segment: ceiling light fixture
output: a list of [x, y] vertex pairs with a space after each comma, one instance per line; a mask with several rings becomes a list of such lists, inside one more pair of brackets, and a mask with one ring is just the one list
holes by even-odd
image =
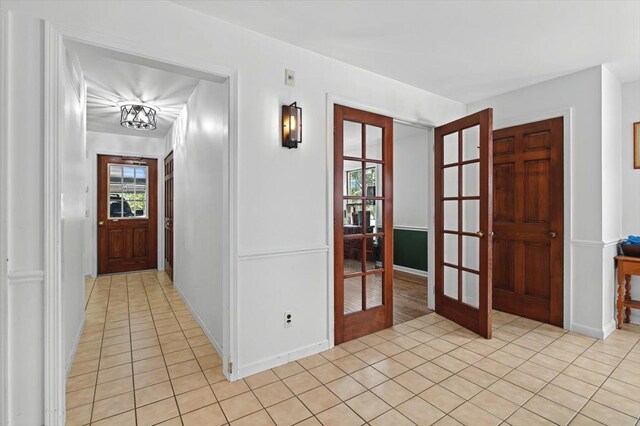
[[120, 124], [124, 127], [140, 130], [154, 130], [157, 128], [156, 119], [157, 108], [144, 104], [127, 102], [118, 104], [121, 111], [121, 115]]

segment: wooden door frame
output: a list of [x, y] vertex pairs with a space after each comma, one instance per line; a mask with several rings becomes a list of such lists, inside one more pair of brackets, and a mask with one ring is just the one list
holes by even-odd
[[[204, 55], [194, 55], [184, 51], [168, 51], [150, 43], [127, 40], [121, 37], [74, 26], [53, 23], [49, 20], [44, 20], [44, 82], [43, 86], [44, 98], [43, 106], [44, 128], [44, 266], [42, 272], [44, 299], [44, 425], [64, 424], [66, 411], [65, 390], [65, 371], [62, 317], [62, 287], [60, 245], [62, 241], [61, 198], [61, 148], [64, 141], [63, 134], [64, 64], [65, 52], [64, 43], [68, 40], [148, 60], [179, 67], [194, 73], [227, 79], [229, 86], [228, 125], [228, 142], [225, 146], [224, 164], [228, 185], [224, 188], [226, 208], [223, 217], [225, 231], [223, 245], [226, 261], [223, 270], [223, 364], [237, 363], [237, 288], [238, 240], [237, 219], [238, 155], [238, 83], [237, 70], [212, 63], [212, 59]], [[228, 379], [233, 380], [238, 376], [237, 368], [231, 372], [224, 367], [223, 372]]]
[[[335, 94], [327, 93], [326, 108], [326, 138], [326, 174], [327, 178], [326, 195], [327, 213], [326, 235], [327, 245], [323, 250], [327, 255], [327, 275], [328, 279], [327, 298], [327, 342], [320, 347], [329, 349], [335, 345], [335, 311], [334, 294], [335, 290], [334, 269], [334, 258], [335, 252], [333, 216], [334, 212], [334, 181], [333, 177], [334, 165], [334, 108], [336, 104], [364, 111], [386, 116], [392, 118], [394, 124], [400, 123], [424, 129], [428, 132], [427, 145], [427, 161], [429, 170], [433, 170], [433, 148], [434, 130], [436, 126], [434, 122], [425, 120], [417, 116], [408, 116], [397, 111], [374, 106]], [[428, 271], [428, 308], [433, 310], [435, 295], [433, 281]], [[428, 206], [426, 213], [430, 230], [433, 226], [433, 197], [427, 196]], [[428, 188], [429, 195], [434, 193], [433, 176], [431, 173]], [[429, 247], [433, 246], [433, 235], [429, 231], [428, 236]], [[429, 256], [429, 266], [433, 261], [433, 256]]]
[[[162, 185], [158, 185], [159, 192], [162, 192], [162, 201], [158, 207], [160, 212], [162, 212], [162, 232], [159, 228], [159, 234], [162, 234], [162, 240], [157, 244], [162, 245], [162, 263], [159, 262], [158, 265], [162, 265], [166, 273], [167, 268], [166, 261], [166, 237], [165, 239], [166, 219], [166, 162], [167, 158], [172, 157], [171, 161], [173, 164], [174, 149], [170, 149], [172, 150], [164, 157], [162, 165], [163, 165], [161, 173], [159, 173], [158, 179], [162, 181]], [[171, 268], [171, 272], [168, 274], [173, 281], [173, 275], [174, 266], [172, 262]], [[172, 225], [172, 240], [175, 241], [175, 238], [173, 230], [173, 223]], [[172, 168], [172, 179], [174, 178], [174, 172]], [[172, 181], [172, 189], [174, 189], [174, 182]], [[160, 186], [162, 186], [162, 190], [160, 190]], [[176, 262], [172, 259], [174, 263]]]
[[[150, 263], [146, 269], [157, 269], [161, 266], [158, 260], [160, 251], [158, 245], [160, 241], [159, 234], [159, 222], [161, 203], [159, 199], [161, 195], [160, 186], [160, 179], [159, 162], [155, 157], [137, 156], [133, 158], [122, 155], [107, 155], [99, 154], [97, 157], [98, 162], [97, 171], [97, 180], [98, 184], [95, 188], [95, 193], [97, 197], [96, 212], [96, 222], [100, 221], [101, 216], [107, 209], [108, 205], [105, 198], [99, 196], [101, 191], [100, 186], [100, 176], [104, 173], [104, 182], [105, 186], [109, 181], [109, 171], [101, 168], [100, 157], [104, 158], [106, 163], [102, 164], [107, 167], [111, 164], [110, 160], [120, 159], [123, 163], [115, 163], [113, 164], [132, 165], [136, 165], [135, 159], [138, 158], [155, 162], [155, 170], [151, 171], [150, 166], [147, 166], [149, 170], [147, 185], [149, 195], [154, 193], [154, 197], [147, 198], [147, 217], [148, 223], [147, 228], [151, 231], [147, 237], [147, 248], [149, 252], [155, 252], [155, 259], [152, 258]], [[109, 273], [103, 270], [107, 268], [105, 259], [100, 258], [100, 251], [105, 257], [108, 251], [106, 246], [102, 247], [100, 243], [107, 245], [107, 235], [103, 236], [103, 241], [100, 240], [100, 227], [96, 224], [98, 230], [97, 241], [97, 250], [98, 270], [102, 269], [104, 273]], [[110, 194], [108, 188], [102, 188], [108, 194]], [[108, 216], [104, 218], [105, 223], [110, 220]], [[150, 178], [155, 174], [155, 179]]]

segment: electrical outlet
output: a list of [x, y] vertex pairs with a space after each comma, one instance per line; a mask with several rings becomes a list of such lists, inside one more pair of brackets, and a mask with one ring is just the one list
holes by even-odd
[[285, 85], [293, 87], [295, 86], [295, 70], [285, 69]]
[[293, 323], [293, 317], [292, 312], [288, 311], [285, 311], [284, 316], [284, 328], [288, 328], [292, 327]]

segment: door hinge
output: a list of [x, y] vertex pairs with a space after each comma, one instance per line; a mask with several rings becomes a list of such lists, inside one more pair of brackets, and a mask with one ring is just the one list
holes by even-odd
[[234, 363], [230, 362], [228, 364], [228, 373], [231, 374], [233, 373], [233, 364]]

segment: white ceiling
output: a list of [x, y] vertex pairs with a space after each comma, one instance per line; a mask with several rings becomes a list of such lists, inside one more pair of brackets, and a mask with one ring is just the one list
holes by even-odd
[[468, 103], [600, 64], [606, 64], [622, 83], [640, 79], [640, 1], [454, 1], [221, 1], [175, 0], [179, 4], [276, 38], [459, 101]]
[[[71, 49], [79, 58], [87, 86], [87, 130], [156, 138], [164, 137], [181, 111], [200, 80], [194, 77], [173, 73], [156, 68], [120, 60], [106, 55], [88, 46], [71, 44]], [[151, 104], [159, 108], [156, 116], [157, 130], [139, 130], [122, 127], [120, 123], [120, 109], [117, 105], [118, 102], [129, 100], [140, 101]]]

